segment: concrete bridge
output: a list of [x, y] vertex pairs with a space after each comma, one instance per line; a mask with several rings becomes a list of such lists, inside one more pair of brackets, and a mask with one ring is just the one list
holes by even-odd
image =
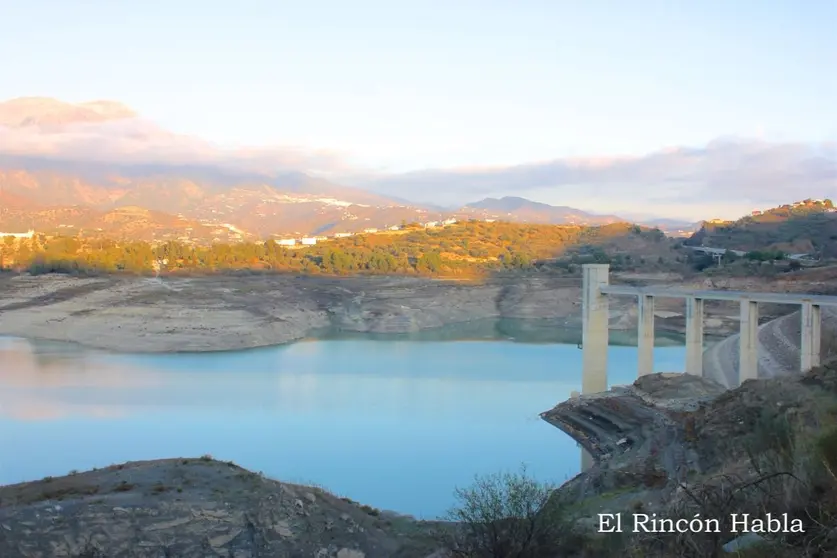
[[[733, 254], [740, 257], [746, 256], [747, 252], [739, 250], [735, 250], [702, 246], [685, 246], [690, 250], [712, 256], [716, 258], [721, 257], [729, 253]], [[800, 260], [815, 259], [810, 253], [795, 253], [793, 254], [787, 254], [786, 257], [791, 260]]]
[[[760, 303], [794, 304], [801, 307], [800, 371], [804, 372], [819, 365], [821, 349], [821, 323], [823, 307], [837, 308], [837, 296], [826, 296], [809, 294], [690, 290], [654, 287], [636, 287], [609, 284], [609, 264], [588, 264], [583, 266], [583, 332], [582, 339], [583, 363], [582, 394], [607, 391], [607, 366], [609, 330], [609, 296], [634, 296], [638, 302], [638, 375], [654, 373], [654, 302], [656, 298], [677, 298], [686, 300], [686, 373], [704, 376], [704, 345], [703, 340], [704, 300], [725, 300], [740, 303], [739, 363], [735, 385], [759, 377], [758, 342], [758, 312]], [[582, 467], [586, 469], [592, 464], [589, 455], [583, 452]]]

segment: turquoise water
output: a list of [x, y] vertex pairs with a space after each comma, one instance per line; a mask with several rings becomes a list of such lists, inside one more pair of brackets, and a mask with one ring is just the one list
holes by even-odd
[[[518, 468], [523, 462], [536, 477], [560, 483], [578, 473], [580, 452], [572, 440], [537, 416], [580, 388], [582, 351], [573, 344], [534, 344], [493, 341], [386, 341], [343, 339], [308, 341], [275, 348], [223, 353], [162, 355], [115, 355], [56, 344], [35, 344], [15, 339], [0, 340], [0, 485], [133, 460], [208, 454], [285, 481], [316, 484], [365, 504], [427, 518], [438, 516], [452, 505], [454, 487], [468, 485], [475, 475]], [[636, 348], [610, 347], [610, 383], [628, 384], [636, 378]], [[656, 348], [657, 371], [683, 370], [684, 349], [677, 346]]]

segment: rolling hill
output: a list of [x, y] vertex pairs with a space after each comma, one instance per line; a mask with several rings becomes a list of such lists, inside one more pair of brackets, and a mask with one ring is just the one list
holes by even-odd
[[0, 210], [0, 237], [5, 233], [20, 233], [32, 229], [48, 235], [61, 235], [94, 238], [108, 238], [117, 240], [147, 241], [189, 240], [202, 244], [213, 242], [234, 242], [244, 240], [255, 240], [254, 236], [233, 226], [198, 222], [163, 212], [128, 206], [103, 211], [82, 206], [17, 210], [5, 207]]
[[[29, 97], [0, 103], [0, 231], [12, 232], [34, 228], [42, 231], [73, 230], [99, 231], [110, 236], [132, 234], [165, 238], [212, 229], [237, 230], [240, 237], [253, 238], [292, 235], [322, 235], [398, 225], [404, 222], [428, 222], [454, 217], [458, 219], [491, 219], [536, 224], [601, 225], [627, 221], [614, 215], [597, 215], [574, 208], [544, 204], [517, 197], [489, 198], [452, 210], [418, 204], [335, 183], [315, 175], [291, 170], [282, 162], [296, 154], [222, 150], [198, 139], [174, 134], [140, 118], [131, 108], [114, 101], [97, 101], [72, 104], [49, 98]], [[131, 214], [142, 222], [135, 227], [129, 222]]]
[[705, 221], [701, 228], [685, 242], [690, 245], [714, 247], [745, 251], [762, 250], [781, 251], [788, 254], [812, 254], [827, 258], [837, 258], [837, 211], [830, 200], [806, 200], [758, 212], [734, 221]]
[[467, 204], [456, 213], [466, 217], [487, 218], [537, 224], [577, 224], [581, 225], [608, 224], [625, 221], [625, 219], [611, 215], [595, 215], [575, 208], [563, 206], [554, 206], [518, 197], [505, 197], [501, 198], [486, 198], [480, 201]]
[[407, 206], [378, 195], [333, 184], [325, 180], [298, 173], [284, 173], [271, 176], [224, 171], [210, 167], [193, 168], [120, 166], [91, 163], [87, 165], [40, 159], [2, 157], [0, 161], [0, 227], [11, 219], [4, 210], [16, 210], [15, 220], [24, 221], [39, 229], [55, 226], [52, 219], [44, 219], [43, 208], [82, 208], [104, 212], [127, 206], [162, 212], [205, 223], [229, 224], [258, 236], [357, 231], [372, 227], [378, 228], [406, 221], [440, 219], [441, 214], [418, 207]]

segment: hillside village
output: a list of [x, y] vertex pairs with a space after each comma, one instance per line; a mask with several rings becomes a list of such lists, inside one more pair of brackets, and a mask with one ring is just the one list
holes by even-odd
[[[374, 227], [363, 229], [361, 233], [345, 232], [335, 233], [331, 235], [308, 237], [298, 237], [294, 238], [290, 237], [279, 238], [276, 243], [283, 247], [311, 246], [321, 242], [325, 242], [331, 240], [353, 237], [357, 234], [387, 234], [403, 232], [411, 230], [428, 229], [432, 229], [454, 225], [459, 221], [454, 218], [450, 218], [442, 221], [430, 221], [423, 223], [414, 223], [390, 226], [380, 229]], [[496, 221], [493, 219], [485, 219], [484, 222], [490, 223]]]
[[[273, 241], [280, 246], [292, 249], [315, 245], [319, 243], [348, 238], [358, 235], [382, 234], [383, 235], [405, 233], [411, 231], [426, 229], [438, 229], [457, 224], [458, 220], [454, 218], [450, 218], [440, 221], [416, 222], [394, 225], [380, 229], [374, 227], [366, 228], [359, 232], [339, 232], [328, 235], [310, 236], [298, 236], [274, 235]], [[59, 226], [68, 234], [62, 235], [38, 233], [33, 229], [23, 232], [8, 232], [0, 231], [0, 239], [9, 238], [15, 240], [31, 240], [37, 235], [42, 236], [45, 241], [60, 236], [82, 236], [90, 238], [96, 238], [102, 229], [90, 231], [73, 231], [71, 227]], [[207, 226], [217, 227], [214, 232], [228, 231], [232, 233], [224, 237], [219, 236], [213, 237], [212, 242], [243, 242], [248, 240], [249, 235], [229, 223], [217, 224], [206, 223]], [[196, 245], [200, 243], [188, 233], [174, 238], [164, 236], [151, 243], [154, 245], [173, 240], [186, 245]], [[487, 223], [494, 223], [496, 219], [471, 219], [472, 222], [481, 221]], [[254, 240], [255, 245], [263, 245], [267, 240]], [[188, 228], [186, 232], [192, 232]]]

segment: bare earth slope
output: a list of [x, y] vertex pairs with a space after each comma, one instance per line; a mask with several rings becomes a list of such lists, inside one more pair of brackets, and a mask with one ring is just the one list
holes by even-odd
[[744, 460], [763, 426], [780, 418], [817, 425], [815, 418], [821, 410], [830, 408], [837, 396], [837, 365], [832, 363], [802, 375], [748, 381], [734, 390], [727, 390], [713, 382], [685, 374], [654, 374], [641, 377], [630, 386], [620, 386], [603, 393], [584, 395], [563, 402], [541, 415], [544, 420], [569, 434], [598, 460], [590, 470], [582, 473], [561, 487], [560, 492], [594, 512], [597, 508], [624, 509], [637, 501], [642, 501], [649, 511], [660, 511], [672, 502], [673, 497], [686, 497], [679, 488], [681, 483], [693, 484], [724, 471], [731, 472]]
[[354, 277], [338, 278], [280, 275], [153, 279], [129, 277], [77, 278], [53, 275], [0, 278], [0, 334], [80, 343], [87, 346], [129, 352], [220, 351], [279, 344], [307, 337], [312, 329], [330, 327], [359, 332], [398, 333], [434, 328], [449, 324], [494, 317], [575, 319], [580, 312], [577, 281], [538, 277], [488, 281], [479, 285], [403, 277]]
[[[485, 319], [507, 318], [547, 319], [551, 327], [579, 328], [581, 317], [581, 278], [544, 274], [496, 276], [479, 283], [447, 281], [415, 277], [352, 276], [346, 277], [275, 275], [222, 275], [156, 278], [119, 276], [84, 278], [53, 274], [36, 276], [0, 274], [0, 335], [73, 342], [92, 347], [125, 352], [216, 351], [282, 344], [309, 336], [313, 329], [330, 328], [367, 333], [407, 333]], [[618, 297], [610, 302], [612, 330], [636, 330], [637, 304], [632, 297]], [[663, 331], [684, 332], [683, 300], [660, 299], [656, 326]], [[737, 317], [731, 308], [706, 306], [706, 335], [727, 335], [737, 329]], [[707, 367], [720, 357], [732, 358], [722, 350], [735, 344], [729, 340], [726, 345], [709, 349], [720, 356], [706, 355]], [[723, 285], [701, 287], [768, 290], [772, 285]], [[666, 277], [662, 284], [682, 284], [677, 278]], [[735, 364], [723, 364], [725, 371]], [[807, 283], [795, 289], [810, 287]]]
[[[759, 357], [758, 372], [760, 378], [769, 378], [800, 372], [800, 312], [797, 311], [761, 325], [758, 332], [758, 351]], [[734, 334], [708, 348], [704, 354], [704, 376], [729, 388], [736, 386], [738, 382], [739, 350], [740, 334]], [[822, 330], [824, 335], [828, 335], [833, 331], [837, 331], [837, 308], [825, 306], [822, 309]]]
[[0, 554], [3, 558], [100, 556], [204, 558], [209, 556], [264, 557], [370, 558], [425, 557], [434, 551], [425, 533], [432, 525], [367, 508], [315, 488], [277, 482], [230, 464], [203, 458], [134, 462], [57, 478], [0, 487]]

